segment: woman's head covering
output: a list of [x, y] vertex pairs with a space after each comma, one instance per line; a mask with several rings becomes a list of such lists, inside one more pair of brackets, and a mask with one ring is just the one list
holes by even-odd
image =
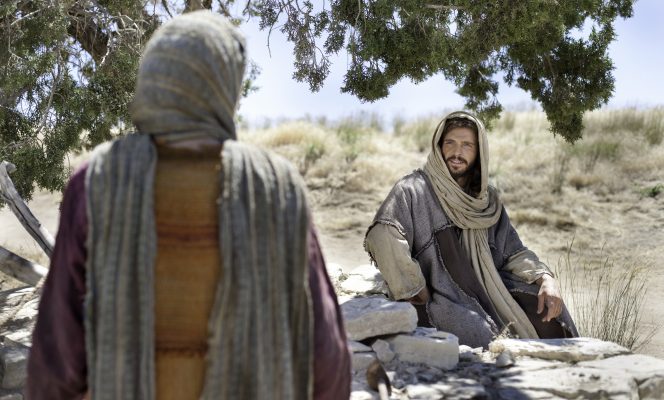
[[167, 141], [176, 141], [207, 136], [215, 137], [221, 140], [236, 138], [236, 132], [233, 118], [241, 91], [246, 59], [244, 38], [225, 17], [203, 10], [183, 15], [166, 23], [155, 32], [145, 48], [138, 73], [135, 98], [131, 107], [131, 116], [140, 133], [164, 135]]
[[[88, 386], [93, 399], [155, 399], [154, 275], [157, 237], [154, 210], [154, 177], [158, 156], [151, 135], [158, 135], [167, 142], [210, 137], [222, 141], [236, 138], [233, 116], [241, 89], [245, 60], [243, 39], [225, 18], [204, 10], [176, 17], [157, 31], [147, 45], [140, 68], [132, 117], [141, 134], [127, 135], [96, 147], [86, 173], [86, 193], [88, 217], [85, 316]], [[304, 185], [296, 170], [286, 161], [254, 147], [231, 140], [223, 144], [219, 177], [221, 194], [218, 200], [219, 249], [222, 258], [214, 305], [210, 313], [206, 376], [201, 399], [310, 399], [313, 395], [313, 319], [308, 277], [307, 235], [309, 223]]]

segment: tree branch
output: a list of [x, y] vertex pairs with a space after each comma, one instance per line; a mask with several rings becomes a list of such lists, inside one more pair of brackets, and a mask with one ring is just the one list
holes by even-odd
[[11, 179], [8, 174], [15, 171], [16, 167], [12, 164], [3, 160], [0, 164], [0, 195], [4, 201], [8, 204], [12, 212], [15, 214], [19, 221], [28, 232], [37, 242], [50, 259], [54, 244], [54, 238], [41, 224], [34, 215], [17, 192]]
[[108, 52], [108, 48], [109, 36], [97, 24], [94, 20], [93, 15], [95, 15], [93, 11], [88, 11], [77, 3], [68, 10], [68, 14], [71, 18], [71, 22], [67, 29], [68, 33], [77, 41], [86, 52], [88, 52], [97, 64], [101, 63]]
[[48, 269], [40, 265], [34, 263], [0, 246], [0, 271], [22, 282], [35, 287], [41, 279], [47, 274]]

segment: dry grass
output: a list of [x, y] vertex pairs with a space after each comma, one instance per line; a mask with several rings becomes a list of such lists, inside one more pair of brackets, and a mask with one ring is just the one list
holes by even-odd
[[[641, 308], [622, 303], [639, 301], [625, 297], [622, 282], [628, 282], [628, 290], [639, 292], [642, 284], [641, 265], [658, 265], [664, 257], [662, 249], [664, 182], [664, 144], [662, 139], [663, 108], [647, 110], [632, 109], [594, 112], [587, 116], [585, 138], [572, 146], [551, 135], [548, 122], [541, 111], [505, 112], [489, 133], [490, 155], [490, 182], [497, 187], [522, 240], [545, 261], [567, 258], [568, 272], [561, 270], [561, 278], [574, 280], [579, 287], [593, 288], [582, 293], [588, 300], [572, 298], [582, 294], [570, 294], [574, 303], [607, 301], [612, 298], [626, 308], [611, 311], [624, 317], [611, 319], [621, 324], [638, 322], [640, 317]], [[380, 118], [372, 114], [362, 114], [336, 121], [329, 121], [324, 118], [264, 124], [262, 129], [239, 132], [241, 140], [255, 143], [281, 154], [297, 165], [309, 188], [309, 200], [318, 227], [323, 235], [341, 239], [338, 251], [347, 251], [351, 240], [360, 249], [363, 234], [381, 202], [398, 179], [424, 163], [430, 146], [430, 139], [442, 113], [438, 116], [423, 117], [412, 121], [396, 118], [390, 133], [385, 132]], [[592, 317], [575, 311], [581, 330], [597, 336]], [[624, 339], [629, 347], [638, 346], [639, 339], [630, 334]], [[659, 291], [664, 291], [664, 280], [653, 279], [649, 284], [658, 284]], [[34, 261], [36, 254], [20, 254]], [[640, 338], [649, 331], [641, 325]], [[575, 237], [573, 250], [567, 245]], [[604, 257], [596, 256], [603, 247]], [[610, 269], [610, 274], [599, 272]]]
[[[641, 307], [646, 282], [641, 267], [633, 267], [637, 262], [652, 263], [658, 256], [657, 218], [657, 202], [664, 197], [664, 182], [660, 171], [664, 170], [664, 147], [658, 137], [657, 121], [662, 117], [662, 109], [644, 110], [603, 111], [590, 114], [585, 121], [587, 128], [583, 140], [571, 145], [551, 135], [546, 117], [539, 111], [505, 113], [489, 133], [490, 153], [490, 182], [498, 188], [522, 239], [545, 260], [565, 258], [567, 264], [559, 269], [562, 280], [573, 281], [577, 290], [568, 293], [577, 322], [583, 334], [619, 342], [630, 348], [636, 348], [646, 340], [650, 332], [640, 320], [643, 315]], [[334, 123], [322, 120], [290, 123], [244, 135], [290, 158], [300, 166], [309, 187], [316, 222], [323, 232], [334, 237], [361, 237], [380, 203], [396, 180], [424, 163], [439, 116], [410, 120], [394, 119], [392, 134], [380, 132], [380, 124], [369, 119], [352, 118]], [[606, 252], [603, 258], [596, 255], [605, 245]], [[576, 236], [574, 250], [566, 245]], [[305, 161], [312, 148], [322, 149], [312, 155]]]
[[601, 253], [592, 259], [572, 256], [572, 245], [571, 243], [566, 255], [560, 259], [556, 270], [564, 297], [581, 335], [614, 342], [632, 350], [636, 350], [649, 343], [659, 327], [648, 323], [649, 329], [643, 329], [643, 307], [647, 297], [647, 285], [652, 267], [637, 264], [619, 266]]
[[316, 222], [321, 229], [341, 235], [365, 230], [386, 192], [400, 177], [420, 165], [421, 156], [411, 150], [404, 151], [404, 139], [380, 133], [381, 127], [376, 117], [371, 115], [361, 115], [334, 122], [324, 121], [291, 121], [272, 128], [240, 133], [241, 139], [260, 145], [286, 157], [298, 166], [309, 189], [309, 200], [315, 210]]

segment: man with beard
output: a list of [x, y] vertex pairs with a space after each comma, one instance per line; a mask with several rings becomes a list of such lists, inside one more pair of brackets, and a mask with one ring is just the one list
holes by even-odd
[[502, 333], [521, 338], [553, 338], [578, 336], [575, 326], [565, 307], [552, 272], [534, 254], [523, 245], [511, 223], [495, 188], [488, 186], [488, 143], [484, 127], [480, 120], [467, 112], [454, 112], [445, 117], [436, 128], [426, 165], [398, 181], [379, 209], [366, 235], [365, 248], [383, 275], [393, 299], [410, 301], [418, 310], [419, 324], [455, 334], [461, 343], [474, 347], [487, 347], [489, 342]]

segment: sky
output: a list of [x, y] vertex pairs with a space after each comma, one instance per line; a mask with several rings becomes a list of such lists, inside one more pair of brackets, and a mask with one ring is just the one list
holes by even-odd
[[[298, 82], [293, 79], [293, 47], [280, 32], [274, 32], [271, 37], [269, 50], [267, 44], [267, 32], [259, 30], [255, 22], [249, 22], [241, 28], [247, 38], [249, 55], [262, 69], [255, 83], [260, 89], [242, 100], [239, 113], [249, 123], [258, 124], [265, 120], [294, 119], [308, 115], [313, 117], [324, 116], [333, 119], [363, 113], [376, 113], [388, 121], [397, 116], [407, 118], [430, 115], [446, 110], [463, 108], [464, 99], [455, 93], [455, 86], [438, 75], [416, 85], [405, 79], [393, 86], [388, 97], [371, 103], [363, 103], [354, 96], [340, 91], [347, 64], [347, 56], [343, 50], [333, 59], [330, 73], [322, 89], [315, 93], [310, 92], [307, 82]], [[664, 79], [661, 72], [664, 62], [664, 0], [636, 0], [633, 17], [625, 20], [618, 18], [614, 26], [618, 38], [611, 44], [609, 53], [614, 63], [615, 92], [607, 107], [611, 108], [634, 107], [648, 107], [664, 105]], [[536, 106], [527, 92], [515, 87], [509, 87], [501, 82], [498, 99], [506, 109], [522, 109]]]

